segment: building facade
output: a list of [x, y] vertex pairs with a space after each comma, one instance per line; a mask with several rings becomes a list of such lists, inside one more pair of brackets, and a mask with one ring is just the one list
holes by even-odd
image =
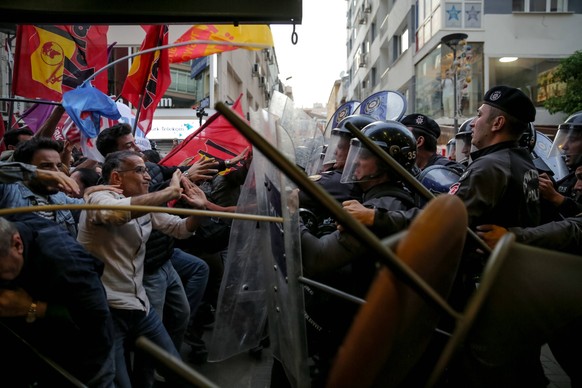
[[[454, 76], [456, 72], [457, 114], [460, 120], [474, 116], [488, 87], [504, 84], [519, 88], [531, 98], [537, 108], [536, 125], [553, 126], [565, 119], [563, 114], [550, 115], [542, 106], [545, 99], [558, 92], [561, 86], [551, 83], [551, 75], [562, 59], [582, 49], [582, 1], [576, 0], [372, 0], [348, 0], [347, 25], [347, 74], [344, 80], [345, 100], [362, 99], [376, 91], [387, 89], [400, 91], [406, 96], [408, 103], [407, 113], [418, 112], [434, 117], [439, 123], [452, 125], [454, 114]], [[443, 37], [455, 33], [467, 34], [467, 38], [452, 48], [442, 42]]]

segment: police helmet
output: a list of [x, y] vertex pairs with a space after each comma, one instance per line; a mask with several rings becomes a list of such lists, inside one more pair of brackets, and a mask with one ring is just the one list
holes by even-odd
[[472, 129], [470, 123], [471, 125], [472, 121], [477, 117], [473, 117], [464, 121], [459, 128], [459, 129], [456, 135], [458, 136], [469, 135], [472, 133]]
[[450, 139], [449, 140], [446, 145], [446, 156], [451, 160], [456, 160], [456, 140], [454, 137]]
[[536, 142], [537, 137], [536, 134], [536, 130], [533, 124], [534, 123], [529, 122], [527, 128], [521, 136], [518, 141], [518, 142], [520, 146], [529, 150], [529, 152], [533, 152]]
[[550, 157], [557, 156], [563, 157], [569, 169], [573, 169], [581, 165], [582, 165], [582, 111], [578, 111], [568, 117], [563, 124], [560, 124], [548, 156]]
[[[415, 138], [406, 126], [396, 121], [387, 120], [385, 121], [377, 121], [367, 125], [362, 131], [362, 134], [366, 136], [397, 161], [402, 166], [415, 175], [417, 168], [415, 164], [417, 151]], [[350, 149], [341, 180], [342, 183], [361, 182], [377, 178], [385, 172], [391, 173], [391, 169], [377, 158], [356, 137], [350, 141]], [[365, 164], [361, 162], [369, 159], [375, 157], [375, 162], [370, 171], [364, 171]]]
[[463, 122], [459, 128], [458, 132], [455, 136], [456, 144], [456, 153], [455, 160], [459, 163], [467, 165], [470, 159], [470, 154], [474, 149], [471, 143], [472, 137], [472, 129], [471, 124], [476, 117], [471, 117]]
[[338, 123], [337, 127], [332, 129], [326, 153], [323, 162], [323, 166], [333, 164], [333, 168], [342, 170], [348, 151], [349, 141], [353, 136], [351, 132], [347, 127], [347, 123], [350, 123], [361, 130], [367, 125], [377, 120], [371, 116], [362, 114], [351, 115], [344, 118]]
[[458, 171], [449, 167], [442, 165], [432, 165], [423, 170], [418, 177], [418, 180], [435, 195], [448, 193], [450, 186], [457, 182], [461, 175]]

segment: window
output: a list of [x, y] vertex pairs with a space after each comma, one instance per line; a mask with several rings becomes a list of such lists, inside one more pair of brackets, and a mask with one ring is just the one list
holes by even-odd
[[512, 10], [515, 12], [568, 12], [568, 0], [513, 0], [513, 6]]
[[409, 46], [409, 36], [408, 29], [405, 29], [401, 35], [401, 50], [400, 54], [401, 54], [407, 50]]

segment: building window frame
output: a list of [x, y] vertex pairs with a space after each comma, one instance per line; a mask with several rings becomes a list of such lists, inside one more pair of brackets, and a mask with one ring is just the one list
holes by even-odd
[[538, 12], [543, 13], [547, 13], [568, 12], [568, 0], [512, 0], [512, 12], [536, 13]]

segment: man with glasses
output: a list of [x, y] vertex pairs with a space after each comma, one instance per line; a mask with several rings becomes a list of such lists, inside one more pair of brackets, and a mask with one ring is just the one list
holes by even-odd
[[[81, 212], [78, 240], [95, 256], [104, 262], [105, 266], [102, 278], [114, 323], [114, 342], [116, 357], [116, 385], [120, 387], [149, 387], [153, 385], [155, 368], [150, 358], [136, 351], [133, 368], [127, 364], [126, 347], [131, 347], [139, 336], [144, 336], [175, 357], [181, 357], [155, 310], [150, 305], [143, 282], [146, 243], [153, 228], [178, 238], [186, 238], [192, 235], [198, 226], [198, 217], [182, 218], [164, 213], [147, 213], [136, 211], [114, 210], [93, 210]], [[204, 209], [206, 198], [202, 191], [183, 176], [179, 170], [175, 172], [166, 188], [153, 192], [148, 192], [151, 179], [140, 153], [126, 150], [112, 153], [106, 157], [103, 167], [103, 179], [107, 184], [119, 186], [121, 194], [111, 190], [98, 191], [88, 196], [87, 204], [106, 205], [135, 205], [158, 206], [172, 200], [181, 199], [194, 209]]]

